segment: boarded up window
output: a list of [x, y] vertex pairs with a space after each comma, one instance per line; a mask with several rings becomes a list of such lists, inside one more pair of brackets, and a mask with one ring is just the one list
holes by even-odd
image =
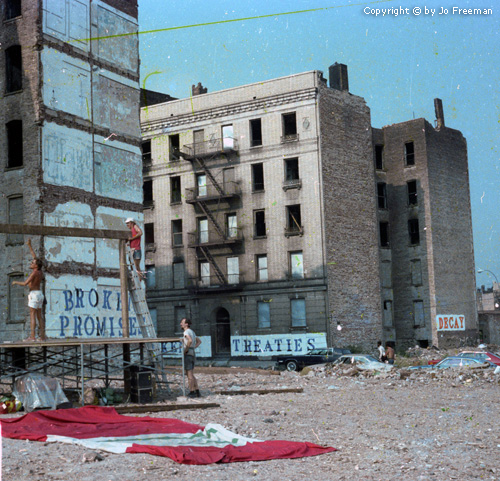
[[270, 328], [270, 304], [269, 302], [259, 301], [258, 303], [257, 301], [258, 319], [258, 328]]
[[292, 327], [306, 327], [306, 306], [305, 299], [291, 299], [291, 319]]
[[422, 285], [422, 278], [421, 261], [418, 259], [411, 261], [411, 275], [412, 285], [417, 286]]
[[[10, 224], [23, 224], [24, 210], [23, 199], [22, 195], [17, 197], [12, 197], [8, 199], [8, 218]], [[24, 236], [21, 234], [7, 234], [7, 245], [23, 244], [24, 240]]]
[[414, 323], [414, 327], [422, 327], [425, 325], [425, 321], [424, 308], [423, 301], [419, 300], [413, 302]]
[[392, 327], [393, 325], [393, 312], [392, 301], [389, 300], [385, 300], [383, 306], [383, 323], [384, 327]]
[[381, 273], [382, 287], [388, 288], [392, 287], [392, 275], [391, 262], [387, 261], [383, 261], [381, 264]]
[[173, 288], [176, 289], [180, 289], [185, 287], [185, 275], [184, 262], [177, 262], [173, 263]]
[[17, 322], [24, 321], [24, 286], [12, 285], [12, 282], [24, 282], [24, 278], [23, 274], [11, 274], [8, 278], [8, 318], [10, 322]]

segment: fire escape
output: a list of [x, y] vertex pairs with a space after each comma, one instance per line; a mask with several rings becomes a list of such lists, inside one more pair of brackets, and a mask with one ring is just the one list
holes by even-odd
[[208, 263], [215, 275], [201, 271], [191, 284], [191, 289], [200, 292], [207, 292], [215, 289], [235, 289], [240, 282], [240, 274], [228, 273], [218, 264], [215, 258], [224, 248], [232, 250], [243, 242], [241, 231], [236, 225], [236, 216], [233, 225], [224, 218], [224, 212], [230, 204], [241, 196], [240, 185], [233, 180], [222, 179], [220, 182], [209, 167], [214, 160], [229, 159], [238, 153], [237, 140], [228, 137], [221, 139], [214, 139], [183, 146], [182, 157], [191, 162], [196, 179], [196, 187], [186, 189], [186, 202], [193, 205], [197, 212], [203, 213], [206, 219], [204, 225], [199, 224], [201, 218], [197, 217], [198, 226], [195, 232], [189, 233], [188, 247], [196, 249], [198, 263], [203, 260]]

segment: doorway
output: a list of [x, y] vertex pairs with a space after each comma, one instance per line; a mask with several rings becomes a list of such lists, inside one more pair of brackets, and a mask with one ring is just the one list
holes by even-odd
[[228, 311], [223, 308], [219, 308], [216, 312], [216, 337], [215, 348], [216, 354], [230, 354], [231, 350], [230, 339], [230, 316]]

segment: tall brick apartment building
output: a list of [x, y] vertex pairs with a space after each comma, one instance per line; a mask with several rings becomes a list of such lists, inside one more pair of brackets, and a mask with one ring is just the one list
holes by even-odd
[[[124, 228], [123, 221], [128, 215], [142, 219], [142, 190], [139, 115], [139, 69], [137, 36], [109, 37], [118, 34], [137, 32], [137, 2], [126, 0], [2, 0], [0, 15], [0, 193], [0, 222], [52, 226], [113, 229]], [[34, 247], [46, 260], [47, 276], [45, 285], [47, 332], [49, 337], [119, 335], [118, 319], [120, 315], [117, 241], [71, 238], [46, 237], [33, 239]], [[0, 281], [0, 327], [4, 341], [21, 339], [29, 318], [24, 288], [12, 285], [12, 280], [22, 280], [28, 269], [29, 254], [22, 235], [2, 235], [0, 253], [1, 276]]]
[[[441, 125], [436, 129], [422, 119], [378, 129], [371, 128], [370, 110], [363, 99], [348, 92], [347, 66], [336, 64], [329, 68], [330, 86], [318, 70], [207, 94], [198, 84], [191, 97], [142, 108], [146, 249], [148, 271], [148, 303], [157, 316], [160, 335], [172, 335], [178, 331], [178, 322], [185, 315], [192, 317], [198, 334], [204, 337], [205, 355], [271, 355], [333, 344], [374, 349], [377, 340], [396, 341], [399, 345], [451, 343], [457, 335], [435, 331], [436, 314], [464, 315], [469, 336], [477, 329], [466, 149], [462, 135]], [[447, 234], [460, 235], [450, 240]]]

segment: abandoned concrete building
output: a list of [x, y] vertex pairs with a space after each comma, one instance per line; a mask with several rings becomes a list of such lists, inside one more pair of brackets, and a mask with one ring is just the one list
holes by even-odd
[[[466, 144], [461, 132], [445, 127], [440, 99], [436, 99], [437, 127], [422, 118], [378, 129], [372, 128], [369, 108], [364, 99], [349, 92], [346, 65], [334, 64], [329, 69], [329, 86], [319, 70], [211, 93], [193, 86], [193, 97], [144, 107], [141, 113], [144, 177], [144, 210], [148, 280], [148, 304], [157, 314], [159, 335], [174, 336], [181, 318], [190, 315], [203, 342], [205, 356], [267, 356], [329, 345], [375, 348], [377, 340], [396, 342], [397, 346], [454, 344], [459, 337], [477, 335], [472, 235]], [[438, 316], [446, 316], [446, 328], [439, 329]]]
[[[142, 190], [139, 111], [139, 61], [137, 35], [115, 37], [115, 33], [137, 33], [137, 2], [133, 0], [66, 0], [48, 1], [1, 0], [0, 101], [0, 223], [124, 230], [124, 217], [135, 217], [142, 222]], [[118, 241], [45, 236], [33, 238], [34, 249], [45, 259], [47, 273], [45, 286], [47, 333], [52, 338], [87, 336], [119, 336], [120, 305], [118, 269]], [[29, 318], [25, 289], [12, 285], [12, 280], [24, 280], [29, 264], [29, 252], [24, 245], [26, 235], [1, 235], [0, 264], [2, 271], [0, 288], [5, 295], [0, 297], [0, 325], [3, 340], [20, 340], [25, 333]]]

